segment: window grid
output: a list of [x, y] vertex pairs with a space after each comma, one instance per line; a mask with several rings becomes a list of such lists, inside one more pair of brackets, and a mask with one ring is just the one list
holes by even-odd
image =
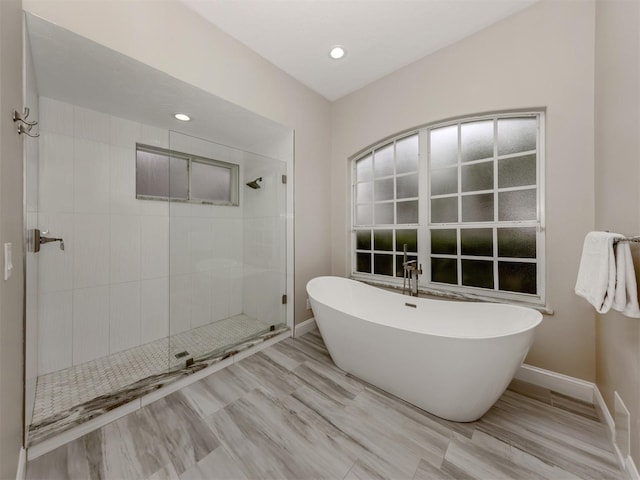
[[[410, 257], [417, 260], [418, 253], [417, 242], [419, 221], [416, 213], [416, 222], [400, 223], [399, 213], [403, 205], [409, 202], [419, 203], [419, 195], [400, 195], [399, 185], [405, 178], [410, 185], [410, 179], [415, 178], [417, 194], [419, 183], [419, 155], [417, 145], [417, 133], [411, 133], [371, 149], [353, 163], [353, 176], [355, 180], [352, 193], [354, 198], [353, 223], [353, 241], [352, 250], [354, 254], [352, 272], [364, 274], [381, 275], [387, 278], [396, 278], [402, 274], [397, 271], [401, 267], [397, 256], [403, 253], [398, 237], [399, 232], [415, 238], [416, 247], [408, 252]], [[398, 143], [411, 140], [413, 136], [416, 142], [415, 155], [415, 167], [399, 172], [399, 154]], [[391, 236], [389, 249], [376, 248], [375, 233], [390, 232]], [[383, 155], [389, 153], [389, 148], [391, 155], [391, 167], [389, 172], [380, 174], [380, 163], [385, 162]], [[358, 248], [358, 235], [369, 231], [369, 248]], [[379, 205], [390, 205], [392, 211], [389, 218], [381, 219], [379, 213]], [[360, 199], [360, 187], [371, 183], [371, 192], [367, 200]], [[392, 183], [391, 191], [386, 195], [381, 195], [379, 191], [384, 180]], [[366, 256], [370, 259], [364, 266], [371, 268], [367, 271], [362, 271], [358, 261]], [[365, 219], [361, 212], [362, 206], [370, 208], [371, 216]], [[391, 265], [383, 269], [386, 273], [376, 273], [384, 261]], [[370, 168], [366, 171], [368, 161], [372, 162]]]
[[[523, 112], [467, 118], [422, 128], [417, 132], [421, 146], [417, 172], [397, 172], [397, 143], [415, 132], [377, 146], [354, 159], [353, 176], [353, 274], [357, 277], [373, 277], [396, 284], [402, 281], [401, 271], [397, 271], [402, 252], [397, 244], [397, 232], [401, 230], [416, 230], [418, 250], [410, 252], [411, 257], [426, 265], [419, 286], [433, 289], [520, 302], [544, 304], [544, 205], [540, 202], [544, 197], [543, 171], [544, 163], [544, 116], [542, 112]], [[371, 198], [371, 223], [359, 224], [357, 220], [357, 185], [368, 181], [358, 179], [356, 162], [371, 156], [371, 179], [373, 190], [377, 187], [376, 180], [393, 178], [393, 199], [377, 200], [374, 192]], [[463, 153], [462, 125], [492, 121], [492, 155], [474, 159], [467, 137], [467, 151]], [[431, 166], [431, 130], [454, 125], [456, 134], [455, 163]], [[509, 123], [498, 123], [503, 119], [515, 120], [512, 125], [524, 119], [536, 119], [535, 148], [517, 151], [512, 147], [513, 140], [505, 136], [499, 139], [499, 129]], [[470, 255], [463, 253], [462, 232], [473, 229], [490, 231], [491, 253]], [[492, 289], [463, 285], [464, 265], [470, 266], [474, 261], [489, 262], [481, 268], [491, 266], [493, 284]], [[388, 277], [358, 272], [356, 258], [360, 254], [370, 255], [371, 272], [374, 272], [375, 255], [392, 255], [393, 275]], [[457, 281], [454, 285], [432, 281], [432, 263], [429, 259], [455, 260]], [[438, 230], [455, 230], [455, 254], [432, 253], [431, 233]], [[432, 200], [455, 199], [457, 219], [432, 223]], [[375, 177], [375, 153], [391, 144], [394, 150], [393, 174]], [[465, 218], [465, 201], [486, 201], [493, 201], [493, 218], [479, 221], [472, 216]], [[421, 212], [417, 223], [399, 224], [397, 204], [403, 201], [416, 201]], [[398, 198], [398, 178], [411, 176], [419, 173], [420, 187], [417, 197]], [[535, 253], [531, 257], [507, 255], [511, 253], [524, 254], [509, 248], [501, 252], [509, 237], [517, 239], [522, 231]], [[435, 172], [453, 174], [452, 169], [456, 169], [455, 188], [432, 194], [432, 178]], [[392, 230], [392, 251], [374, 249], [374, 230]], [[377, 224], [375, 203], [393, 203], [393, 223]], [[472, 174], [483, 170], [480, 165], [492, 162], [492, 181], [491, 188], [476, 179]], [[509, 184], [503, 180], [515, 168], [529, 168], [530, 181], [523, 182], [518, 177]], [[363, 230], [369, 230], [371, 250], [356, 248], [356, 235]], [[510, 271], [526, 279], [524, 291], [514, 291]], [[509, 208], [509, 203], [520, 202], [531, 216], [523, 218], [522, 213]], [[504, 278], [512, 285], [500, 285]], [[533, 157], [522, 159], [521, 164], [514, 161], [521, 157]], [[524, 268], [518, 273], [519, 266]]]
[[[142, 144], [136, 144], [136, 176], [138, 176], [138, 161], [137, 157], [139, 152], [144, 152], [157, 155], [162, 157], [166, 156], [169, 162], [174, 159], [179, 159], [187, 162], [186, 167], [187, 174], [186, 177], [186, 197], [171, 195], [171, 186], [169, 186], [169, 195], [151, 195], [138, 193], [138, 186], [136, 186], [136, 198], [146, 200], [154, 200], [189, 203], [213, 205], [235, 206], [239, 205], [238, 197], [239, 193], [238, 183], [239, 179], [239, 165], [194, 155]], [[210, 200], [194, 197], [192, 183], [193, 163], [211, 166], [217, 168], [223, 168], [229, 170], [230, 183], [227, 187], [229, 191], [229, 200]]]

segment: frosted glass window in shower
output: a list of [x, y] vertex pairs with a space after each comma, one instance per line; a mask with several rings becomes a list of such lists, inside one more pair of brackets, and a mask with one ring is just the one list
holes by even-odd
[[494, 220], [494, 196], [492, 192], [488, 194], [481, 194], [467, 195], [462, 197], [462, 222], [486, 222]]
[[494, 288], [493, 267], [493, 261], [462, 259], [462, 285], [466, 286], [490, 289]]
[[391, 203], [379, 203], [375, 204], [374, 209], [374, 221], [376, 225], [388, 225], [394, 223], [394, 203], [390, 202]]
[[450, 284], [456, 285], [458, 282], [457, 263], [456, 259], [432, 257], [430, 262], [431, 264], [431, 282]]
[[487, 228], [478, 229], [476, 228], [464, 228], [460, 230], [461, 240], [461, 255], [478, 256], [485, 256], [489, 257], [493, 256], [493, 229]]
[[457, 238], [457, 233], [456, 229], [432, 229], [430, 233], [431, 235], [431, 254], [440, 254], [455, 255], [457, 252], [457, 247], [458, 243]]
[[405, 243], [407, 246], [407, 252], [418, 252], [418, 247], [417, 230], [413, 229], [396, 229], [396, 251], [403, 252]]
[[383, 251], [393, 251], [393, 230], [374, 230], [374, 250]]
[[458, 197], [448, 197], [446, 198], [431, 199], [431, 219], [433, 223], [454, 223], [458, 221]]
[[466, 192], [488, 190], [492, 190], [494, 187], [494, 177], [493, 173], [494, 161], [484, 162], [467, 165], [462, 166], [462, 191]]
[[413, 198], [417, 198], [419, 194], [419, 181], [418, 174], [410, 174], [412, 175], [407, 175], [396, 177], [396, 196], [398, 199]]
[[499, 188], [503, 188], [523, 186], [530, 186], [536, 184], [536, 169], [537, 159], [535, 154], [505, 158], [498, 161], [498, 184]]
[[371, 230], [358, 230], [356, 237], [356, 249], [361, 250], [370, 250], [372, 245], [371, 240]]
[[375, 181], [374, 191], [375, 191], [374, 197], [376, 201], [392, 200], [394, 196], [394, 178], [386, 178], [384, 179]]
[[505, 262], [498, 262], [498, 279], [501, 290], [529, 294], [535, 294], [537, 290], [536, 280], [536, 276], [537, 267], [535, 263]]
[[168, 153], [150, 151], [138, 149], [136, 153], [136, 197], [144, 197], [164, 199], [172, 198], [177, 199], [188, 199], [188, 160], [183, 158], [172, 156]]
[[397, 224], [411, 224], [418, 223], [418, 203], [417, 199], [412, 201], [398, 201], [396, 204], [396, 208]]
[[498, 252], [498, 257], [529, 258], [535, 259], [536, 255], [536, 241], [537, 233], [535, 228], [528, 227], [524, 228], [497, 228]]
[[191, 163], [192, 168], [191, 189], [193, 199], [221, 203], [232, 203], [231, 193], [232, 181], [232, 172], [231, 168], [195, 161]]
[[373, 182], [366, 182], [357, 184], [356, 189], [357, 192], [356, 197], [357, 203], [369, 203], [373, 201]]
[[393, 276], [393, 255], [387, 254], [374, 254], [374, 274], [381, 275], [389, 276]]
[[356, 167], [357, 177], [358, 181], [367, 181], [373, 179], [373, 159], [371, 154], [361, 159], [356, 162]]
[[527, 190], [520, 190], [500, 192], [498, 198], [499, 205], [498, 210], [498, 216], [500, 221], [512, 221], [535, 220], [537, 213], [536, 189], [529, 189]]
[[194, 203], [205, 203], [238, 206], [238, 179], [239, 165], [212, 159], [208, 159], [185, 153], [137, 144], [136, 149], [136, 197], [142, 199], [165, 200], [176, 200]]

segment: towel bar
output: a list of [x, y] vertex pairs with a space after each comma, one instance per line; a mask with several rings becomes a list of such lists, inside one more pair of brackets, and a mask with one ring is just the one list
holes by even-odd
[[640, 243], [640, 236], [636, 236], [632, 237], [618, 239], [614, 239], [613, 243], [614, 245], [620, 242], [625, 242]]

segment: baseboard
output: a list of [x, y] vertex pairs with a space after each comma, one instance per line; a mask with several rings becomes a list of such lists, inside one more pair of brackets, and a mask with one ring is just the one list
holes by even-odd
[[18, 463], [16, 476], [16, 480], [25, 480], [26, 476], [26, 465], [27, 457], [25, 448], [21, 447], [20, 449]]
[[602, 415], [602, 419], [609, 429], [611, 443], [620, 468], [625, 471], [631, 480], [640, 480], [640, 476], [633, 460], [630, 456], [624, 458], [615, 441], [615, 422], [596, 384], [565, 375], [529, 365], [523, 364], [516, 373], [515, 378], [589, 403], [593, 404]]
[[315, 329], [316, 325], [315, 319], [313, 317], [296, 325], [295, 326], [294, 337], [301, 336]]
[[594, 404], [594, 384], [586, 381], [565, 375], [529, 365], [523, 364], [516, 373], [515, 378], [526, 382], [531, 383], [580, 400]]

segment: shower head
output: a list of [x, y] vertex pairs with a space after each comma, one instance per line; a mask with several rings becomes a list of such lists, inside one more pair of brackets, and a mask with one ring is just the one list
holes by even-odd
[[247, 183], [245, 184], [249, 187], [253, 189], [257, 189], [261, 188], [259, 184], [258, 185], [259, 180], [260, 182], [262, 181], [262, 177], [259, 177], [254, 180]]

